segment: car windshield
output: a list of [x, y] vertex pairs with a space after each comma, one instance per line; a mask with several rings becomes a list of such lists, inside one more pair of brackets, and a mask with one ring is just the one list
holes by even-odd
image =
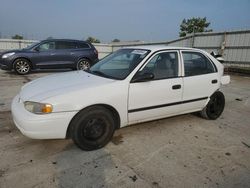
[[34, 42], [36, 43], [31, 43], [33, 44], [29, 45], [23, 49], [31, 49], [36, 46], [36, 45], [40, 43], [41, 42]]
[[114, 79], [121, 80], [126, 78], [142, 60], [147, 56], [150, 51], [149, 50], [135, 49], [121, 49], [104, 58], [94, 65], [88, 70], [88, 72], [104, 77]]

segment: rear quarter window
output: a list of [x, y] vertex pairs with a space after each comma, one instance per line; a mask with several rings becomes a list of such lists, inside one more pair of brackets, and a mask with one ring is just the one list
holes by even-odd
[[89, 49], [90, 47], [90, 45], [86, 43], [81, 42], [83, 43], [78, 43], [77, 48], [85, 49]]

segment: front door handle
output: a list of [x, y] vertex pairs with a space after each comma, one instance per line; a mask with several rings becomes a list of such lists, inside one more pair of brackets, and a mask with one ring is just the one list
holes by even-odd
[[52, 56], [56, 54], [54, 53], [49, 54]]
[[173, 85], [172, 88], [174, 90], [182, 88], [181, 87], [181, 85], [177, 84], [179, 85]]
[[216, 84], [218, 81], [219, 80], [215, 79], [211, 81], [212, 84]]

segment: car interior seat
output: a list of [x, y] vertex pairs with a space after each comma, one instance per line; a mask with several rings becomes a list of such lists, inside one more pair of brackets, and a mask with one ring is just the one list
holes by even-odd
[[173, 63], [171, 61], [169, 56], [162, 56], [156, 63], [154, 71], [154, 75], [156, 79], [171, 77], [175, 76], [174, 75]]

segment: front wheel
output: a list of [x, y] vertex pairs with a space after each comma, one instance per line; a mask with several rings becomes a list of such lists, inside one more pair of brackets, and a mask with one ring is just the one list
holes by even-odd
[[22, 75], [28, 74], [29, 73], [31, 69], [30, 62], [28, 60], [21, 58], [16, 60], [15, 60], [13, 64], [13, 67], [16, 73]]
[[209, 119], [214, 120], [218, 118], [222, 113], [224, 109], [225, 103], [225, 98], [223, 93], [219, 91], [216, 91], [210, 98], [210, 100], [206, 106], [201, 112], [201, 116], [206, 119]]
[[90, 68], [91, 64], [90, 60], [83, 58], [84, 59], [80, 59], [77, 64], [77, 70], [88, 70]]
[[95, 150], [104, 147], [111, 139], [114, 133], [115, 129], [115, 122], [114, 118], [109, 110], [103, 107], [99, 106], [95, 107], [90, 107], [78, 113], [71, 123], [70, 128], [71, 137], [74, 142], [77, 146], [83, 150]]

